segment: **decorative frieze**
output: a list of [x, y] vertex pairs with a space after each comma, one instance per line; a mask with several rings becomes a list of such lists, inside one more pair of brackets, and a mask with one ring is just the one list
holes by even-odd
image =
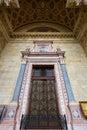
[[22, 57], [22, 58], [27, 59], [30, 57], [33, 57], [31, 58], [36, 57], [40, 58], [43, 57], [54, 57], [59, 58], [60, 62], [63, 63], [64, 63], [64, 60], [63, 59], [65, 55], [65, 51], [61, 51], [60, 47], [59, 49], [58, 47], [56, 52], [53, 51], [41, 52], [36, 51], [38, 52], [34, 51], [36, 52], [30, 52], [30, 48], [27, 49], [25, 51], [21, 51]]
[[71, 38], [75, 37], [73, 33], [72, 32], [58, 33], [59, 32], [53, 33], [40, 33], [42, 32], [38, 33], [40, 32], [35, 33], [31, 33], [27, 32], [25, 33], [17, 32], [19, 33], [15, 32], [17, 33], [13, 33], [9, 36], [12, 38], [35, 38], [33, 39], [37, 38], [35, 39], [42, 38], [52, 39], [53, 37], [53, 39], [60, 38]]

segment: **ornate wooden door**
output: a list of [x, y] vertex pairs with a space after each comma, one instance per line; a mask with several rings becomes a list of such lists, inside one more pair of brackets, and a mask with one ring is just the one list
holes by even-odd
[[54, 127], [58, 127], [59, 124], [57, 118], [59, 114], [59, 112], [57, 102], [56, 90], [55, 83], [55, 79], [53, 71], [53, 67], [45, 66], [46, 67], [35, 68], [34, 71], [32, 79], [31, 93], [30, 97], [29, 110], [29, 116], [32, 118], [31, 123], [32, 121], [31, 126], [32, 124], [32, 123], [37, 125], [41, 128], [45, 128], [46, 126], [46, 128], [50, 127], [50, 128]]
[[22, 119], [22, 123], [21, 127], [27, 129], [57, 129], [66, 130], [66, 122], [64, 115], [63, 116], [59, 115], [58, 104], [56, 103], [58, 103], [57, 99], [56, 90], [55, 77], [53, 71], [54, 70], [53, 66], [48, 66], [42, 67], [43, 66], [35, 68], [34, 68], [32, 77], [31, 82], [31, 91], [29, 99], [28, 113], [27, 115], [23, 115]]

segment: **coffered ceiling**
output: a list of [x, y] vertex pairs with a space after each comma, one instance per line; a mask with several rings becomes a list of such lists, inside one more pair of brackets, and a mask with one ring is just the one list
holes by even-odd
[[[73, 30], [79, 14], [79, 9], [77, 8], [66, 8], [66, 0], [19, 0], [19, 2], [20, 8], [10, 8], [6, 9], [7, 16], [9, 20], [12, 27], [13, 31], [18, 31], [23, 30], [27, 32], [34, 31], [44, 32], [45, 31], [56, 31], [60, 32], [60, 30], [64, 27], [65, 28], [69, 31]], [[54, 29], [54, 25], [56, 25], [55, 27]], [[62, 28], [61, 29], [57, 29], [60, 28]]]

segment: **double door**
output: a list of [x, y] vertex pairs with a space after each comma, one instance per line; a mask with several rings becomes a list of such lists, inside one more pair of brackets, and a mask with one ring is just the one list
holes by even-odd
[[29, 110], [29, 114], [28, 112], [30, 119], [30, 124], [29, 126], [33, 127], [35, 126], [37, 128], [58, 128], [60, 126], [60, 122], [57, 120], [59, 120], [58, 116], [59, 114], [57, 102], [56, 91], [55, 84], [55, 80], [53, 79], [32, 79], [31, 93], [30, 97]]

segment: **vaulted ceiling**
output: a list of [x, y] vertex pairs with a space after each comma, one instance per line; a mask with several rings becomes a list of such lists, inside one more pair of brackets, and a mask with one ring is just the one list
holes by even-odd
[[[66, 0], [19, 0], [20, 8], [9, 8], [6, 10], [8, 18], [12, 26], [13, 31], [18, 31], [23, 30], [26, 26], [26, 32], [35, 31], [59, 31], [61, 30], [57, 28], [63, 27], [67, 29], [69, 31], [73, 30], [79, 14], [79, 9], [77, 8], [66, 8]], [[53, 25], [56, 25], [56, 27], [52, 29]], [[36, 25], [38, 26], [35, 26]]]

